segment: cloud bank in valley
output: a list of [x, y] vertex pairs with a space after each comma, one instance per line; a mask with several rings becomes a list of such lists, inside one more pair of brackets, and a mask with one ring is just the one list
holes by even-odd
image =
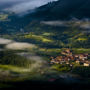
[[39, 23], [51, 26], [55, 26], [62, 27], [60, 26], [71, 27], [73, 25], [82, 29], [86, 30], [90, 30], [90, 20], [88, 19], [77, 20], [79, 19], [75, 20], [72, 20], [72, 19], [68, 21], [59, 21], [61, 20], [57, 21], [42, 21]]
[[35, 48], [35, 45], [27, 43], [15, 42], [13, 43], [7, 44], [6, 47], [8, 49], [16, 50], [20, 50], [32, 48]]
[[41, 24], [44, 24], [52, 26], [68, 26], [67, 23], [68, 22], [62, 21], [42, 21]]
[[[56, 1], [58, 0], [0, 0], [1, 6], [3, 3], [3, 7], [5, 5], [6, 6], [7, 5], [9, 6], [5, 8], [3, 8], [7, 11], [11, 11], [16, 13], [17, 14], [28, 12], [30, 10], [36, 9], [35, 8], [43, 5], [49, 3], [47, 2]], [[9, 7], [10, 3], [12, 5]], [[15, 3], [15, 4], [14, 5], [14, 3]], [[9, 4], [9, 5], [8, 5], [8, 4]]]
[[89, 29], [90, 31], [90, 23], [85, 23], [87, 24], [80, 25], [80, 28], [85, 29]]
[[22, 53], [18, 53], [16, 54], [24, 57], [31, 61], [33, 61], [35, 62], [31, 64], [30, 69], [31, 71], [33, 69], [42, 67], [42, 65], [46, 63], [46, 62], [43, 57], [42, 57], [30, 52], [31, 53], [25, 52], [20, 52]]
[[1, 44], [5, 45], [6, 50], [7, 49], [16, 50], [20, 50], [29, 49], [36, 48], [36, 45], [28, 43], [21, 42], [17, 42], [12, 40], [0, 38], [0, 45], [3, 45]]
[[0, 44], [8, 44], [12, 42], [12, 40], [11, 40], [0, 38]]

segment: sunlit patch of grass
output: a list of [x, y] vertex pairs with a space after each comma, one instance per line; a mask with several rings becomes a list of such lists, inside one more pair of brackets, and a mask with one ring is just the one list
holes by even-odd
[[[37, 70], [35, 71], [34, 70], [31, 70], [29, 68], [21, 68], [21, 67], [12, 66], [12, 65], [0, 65], [0, 81], [3, 81], [3, 82], [18, 82], [19, 81], [31, 80], [31, 79], [34, 79], [34, 77], [36, 77], [36, 72], [37, 72]], [[0, 85], [1, 88], [2, 85]], [[2, 84], [2, 83], [1, 83]]]
[[50, 33], [43, 33], [44, 36], [50, 36], [52, 34]]
[[52, 40], [44, 38], [42, 38], [42, 41], [45, 42], [52, 42]]
[[66, 66], [68, 65], [63, 65], [57, 64], [56, 65], [52, 65], [52, 67], [51, 68], [55, 70], [63, 72], [67, 72], [70, 71], [70, 67]]
[[[48, 57], [46, 56], [55, 56], [60, 55], [60, 53], [62, 50], [58, 48], [51, 49], [49, 48], [50, 49], [45, 48], [41, 48], [36, 52], [40, 55]], [[49, 59], [50, 59], [50, 58], [49, 57]], [[47, 58], [47, 60], [48, 60], [48, 59]]]
[[20, 73], [29, 72], [31, 70], [28, 68], [16, 67], [17, 66], [9, 65], [0, 65], [0, 69], [13, 71], [14, 72]]
[[8, 18], [8, 14], [0, 14], [0, 21], [3, 21], [7, 19]]
[[28, 34], [30, 35], [25, 35], [24, 37], [29, 39], [33, 39], [39, 41], [41, 41], [45, 43], [49, 42], [53, 42], [54, 41], [50, 39], [40, 35], [38, 36], [39, 35], [34, 35]]
[[52, 49], [40, 48], [40, 51], [52, 52], [57, 52], [59, 53], [63, 50], [56, 48]]
[[76, 40], [82, 41], [86, 41], [88, 39], [86, 38], [79, 38]]
[[74, 53], [90, 53], [90, 49], [88, 48], [89, 49], [83, 48], [73, 48]]
[[49, 52], [61, 52], [61, 49], [48, 49]]
[[41, 35], [46, 36], [55, 35], [52, 33], [48, 33], [46, 32]]

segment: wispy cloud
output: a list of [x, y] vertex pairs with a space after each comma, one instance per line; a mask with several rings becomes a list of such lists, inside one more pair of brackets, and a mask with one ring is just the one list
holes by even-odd
[[[9, 3], [10, 6], [10, 3], [13, 4], [10, 8], [8, 5], [8, 7], [4, 9], [10, 11], [17, 13], [15, 14], [19, 14], [27, 12], [30, 10], [35, 9], [35, 8], [43, 5], [51, 1], [58, 1], [56, 0], [0, 0], [0, 3], [4, 4], [3, 5], [7, 3]], [[15, 4], [14, 5], [14, 3], [15, 3]]]
[[44, 24], [52, 26], [68, 26], [68, 22], [66, 21], [42, 21], [41, 24]]

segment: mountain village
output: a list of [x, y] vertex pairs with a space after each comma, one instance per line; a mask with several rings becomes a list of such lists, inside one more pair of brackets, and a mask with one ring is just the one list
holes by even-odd
[[90, 54], [87, 53], [83, 54], [74, 54], [72, 50], [68, 49], [65, 49], [65, 50], [61, 52], [61, 55], [54, 58], [55, 57], [51, 57], [50, 65], [51, 64], [66, 64], [71, 66], [72, 68], [73, 64], [73, 63], [85, 66], [89, 67], [90, 65], [90, 59], [89, 61], [90, 57]]

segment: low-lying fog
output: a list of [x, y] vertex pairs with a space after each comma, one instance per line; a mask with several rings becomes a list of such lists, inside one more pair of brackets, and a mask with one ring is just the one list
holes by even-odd
[[43, 64], [47, 63], [46, 62], [42, 57], [35, 54], [31, 52], [20, 52], [22, 53], [18, 53], [16, 54], [24, 57], [31, 61], [35, 61], [34, 62], [31, 66], [30, 69], [34, 69], [32, 68], [36, 69], [34, 68], [40, 68]]
[[30, 43], [18, 42], [12, 40], [1, 38], [0, 39], [0, 45], [5, 45], [5, 49], [17, 50], [21, 50], [26, 49], [36, 48], [36, 45]]
[[[41, 24], [49, 25], [49, 26], [62, 27], [62, 26], [65, 27], [72, 27], [72, 25], [73, 25], [83, 30], [85, 30], [86, 33], [90, 33], [90, 19], [89, 18], [85, 18], [81, 20], [80, 20], [76, 18], [73, 19], [73, 17], [71, 20], [67, 21], [60, 21], [62, 20], [54, 21], [41, 21]], [[82, 32], [83, 32], [83, 31], [82, 30]]]

